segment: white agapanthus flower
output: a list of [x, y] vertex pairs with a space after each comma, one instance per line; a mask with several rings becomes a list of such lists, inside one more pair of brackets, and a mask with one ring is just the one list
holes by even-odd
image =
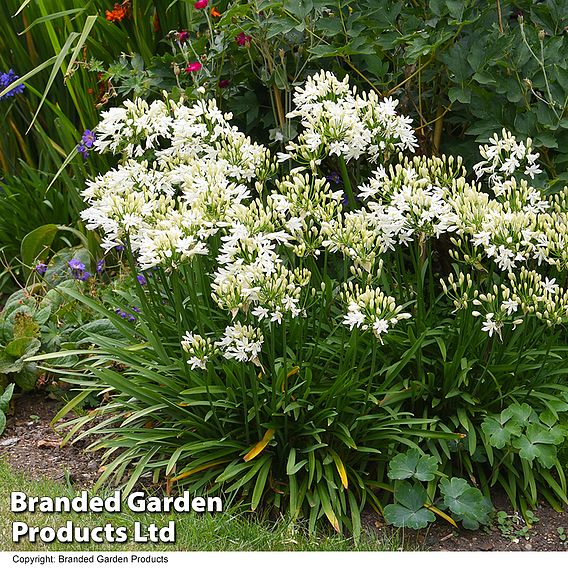
[[215, 344], [221, 351], [226, 359], [233, 359], [242, 362], [253, 362], [256, 366], [261, 366], [259, 358], [264, 340], [261, 331], [250, 326], [236, 322], [235, 325], [226, 327], [223, 337], [218, 341]]

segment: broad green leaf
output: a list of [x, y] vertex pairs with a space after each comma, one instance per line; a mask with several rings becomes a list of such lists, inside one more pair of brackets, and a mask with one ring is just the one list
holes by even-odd
[[7, 420], [4, 412], [0, 410], [0, 435], [2, 435], [5, 429]]
[[472, 529], [477, 529], [480, 524], [488, 524], [490, 520], [489, 515], [493, 508], [486, 498], [479, 489], [470, 486], [465, 479], [453, 477], [454, 478], [441, 480], [440, 485], [440, 490], [444, 499], [444, 505], [449, 508], [458, 520], [462, 521], [465, 528]]
[[438, 461], [435, 457], [431, 456], [422, 455], [418, 450], [413, 448], [404, 453], [396, 455], [390, 462], [388, 476], [391, 479], [396, 479], [400, 480], [412, 478], [422, 481], [430, 481], [434, 479], [437, 468]]
[[384, 515], [385, 519], [388, 523], [400, 528], [408, 528], [416, 530], [426, 528], [431, 522], [435, 521], [436, 518], [433, 512], [423, 507], [417, 511], [413, 511], [407, 508], [397, 504], [388, 504], [384, 510]]
[[520, 435], [522, 430], [521, 426], [514, 420], [507, 422], [500, 421], [498, 417], [487, 417], [482, 424], [482, 431], [488, 436], [490, 445], [498, 449], [501, 449], [511, 441], [512, 437], [516, 437]]
[[15, 384], [11, 382], [11, 384], [7, 386], [4, 392], [0, 397], [0, 411], [4, 413], [7, 411], [10, 401], [12, 397]]
[[48, 224], [39, 227], [27, 234], [21, 242], [20, 251], [24, 266], [31, 269], [41, 254], [45, 254], [49, 249], [58, 231], [58, 226], [54, 224]]

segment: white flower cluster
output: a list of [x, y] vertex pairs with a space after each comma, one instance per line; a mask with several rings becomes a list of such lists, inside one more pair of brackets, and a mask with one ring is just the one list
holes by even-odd
[[186, 362], [194, 369], [198, 368], [203, 369], [207, 369], [207, 363], [218, 353], [218, 349], [210, 338], [205, 338], [198, 334], [194, 334], [190, 332], [186, 332], [181, 342], [183, 350], [191, 356]]
[[216, 342], [216, 346], [220, 347], [226, 359], [233, 359], [242, 362], [252, 362], [258, 366], [262, 366], [259, 359], [263, 343], [263, 338], [259, 329], [256, 329], [249, 325], [244, 325], [238, 322], [231, 326], [227, 326], [224, 334], [220, 341]]
[[172, 266], [208, 252], [206, 239], [223, 225], [241, 203], [251, 196], [247, 183], [254, 179], [262, 180], [273, 171], [274, 163], [265, 147], [251, 142], [249, 138], [229, 124], [230, 114], [223, 115], [214, 102], [201, 100], [190, 107], [170, 101], [156, 101], [151, 104], [138, 100], [125, 102], [124, 108], [106, 110], [97, 129], [96, 150], [124, 154], [125, 162], [88, 183], [83, 195], [89, 206], [82, 214], [90, 229], [102, 228], [105, 234], [103, 247], [108, 250], [128, 240], [142, 268], [146, 269], [161, 264]]
[[452, 253], [457, 260], [462, 259], [472, 264], [481, 262], [484, 256], [494, 261], [499, 270], [507, 272], [522, 266], [550, 264], [564, 271], [568, 258], [566, 248], [568, 233], [568, 210], [567, 189], [555, 196], [544, 195], [541, 191], [531, 187], [526, 180], [511, 179], [500, 185], [500, 192], [492, 198], [480, 188], [475, 185], [460, 184], [460, 190], [455, 192], [448, 198], [457, 216], [457, 236], [452, 239], [456, 249]]
[[346, 283], [342, 295], [343, 300], [347, 307], [347, 313], [344, 317], [343, 323], [351, 329], [357, 327], [365, 331], [370, 329], [377, 338], [382, 342], [385, 334], [400, 321], [411, 317], [410, 313], [402, 312], [402, 307], [397, 305], [395, 298], [386, 295], [379, 289], [368, 286], [362, 289], [356, 284]]
[[412, 160], [406, 159], [387, 170], [382, 166], [377, 169], [371, 179], [360, 188], [359, 196], [365, 202], [365, 207], [327, 222], [324, 227], [327, 238], [324, 244], [332, 251], [340, 251], [366, 270], [371, 271], [377, 257], [399, 245], [406, 245], [419, 236], [421, 240], [430, 236], [438, 237], [442, 234], [456, 230], [458, 218], [447, 198], [449, 189], [440, 185], [461, 171], [461, 162], [453, 159], [416, 157]]
[[253, 304], [252, 314], [260, 320], [268, 319], [273, 322], [281, 323], [285, 314], [297, 317], [303, 313], [300, 303], [301, 289], [309, 283], [310, 273], [305, 269], [288, 270], [275, 252], [279, 237], [278, 233], [268, 234], [251, 234], [243, 224], [231, 228], [228, 235], [222, 237], [223, 243], [218, 256], [219, 268], [215, 273], [212, 288], [212, 297], [219, 306], [229, 311], [235, 317], [240, 310], [246, 314]]
[[[441, 285], [457, 310], [474, 308], [488, 334], [501, 336], [504, 325], [516, 326], [530, 313], [552, 325], [566, 320], [567, 293], [538, 272], [551, 265], [560, 273], [568, 268], [568, 188], [552, 197], [533, 187], [530, 181], [517, 175], [520, 167], [531, 179], [539, 170], [530, 140], [523, 143], [505, 131], [480, 149], [484, 160], [474, 168], [478, 178], [489, 174], [489, 191], [478, 182], [468, 182], [461, 158], [398, 157], [396, 165], [385, 162], [399, 150], [413, 150], [416, 143], [409, 119], [396, 113], [396, 101], [379, 99], [374, 93], [358, 95], [347, 81], [323, 72], [311, 77], [295, 94], [296, 109], [288, 116], [300, 118], [304, 131], [280, 160], [293, 159], [299, 166], [278, 178], [276, 161], [265, 147], [253, 142], [229, 122], [231, 115], [222, 113], [213, 100], [199, 100], [190, 106], [167, 99], [155, 102], [129, 101], [122, 107], [105, 112], [97, 130], [96, 150], [121, 155], [121, 164], [90, 181], [82, 194], [89, 207], [81, 214], [90, 229], [102, 229], [104, 249], [129, 244], [141, 269], [160, 266], [170, 271], [201, 256], [198, 271], [216, 306], [226, 313], [224, 336], [187, 332], [181, 343], [192, 369], [205, 369], [210, 359], [220, 353], [226, 358], [260, 365], [263, 332], [290, 319], [307, 317], [307, 309], [316, 309], [322, 270], [342, 273], [347, 281], [341, 294], [346, 310], [341, 321], [351, 329], [371, 330], [381, 343], [392, 327], [410, 315], [391, 297], [372, 285], [389, 254], [417, 243], [420, 254], [412, 258], [426, 259], [425, 242], [449, 235], [451, 257], [460, 265], [487, 273], [495, 271], [505, 283], [484, 295], [470, 274], [449, 277]], [[343, 190], [333, 190], [319, 167], [323, 157], [338, 156], [347, 162], [366, 156], [370, 162], [381, 161], [373, 174], [357, 191], [358, 208], [345, 211]], [[406, 268], [399, 254], [397, 272]]]
[[374, 92], [357, 95], [355, 88], [349, 86], [347, 75], [343, 81], [339, 81], [332, 73], [323, 71], [308, 78], [304, 86], [296, 88], [294, 97], [295, 109], [287, 114], [288, 118], [299, 118], [303, 130], [296, 141], [290, 142], [286, 147], [286, 152], [279, 155], [281, 161], [292, 159], [302, 164], [307, 164], [313, 169], [320, 164], [324, 156], [334, 155], [343, 158], [346, 162], [366, 156], [373, 162], [389, 157], [395, 150], [413, 150], [418, 145], [411, 125], [411, 119], [396, 112], [397, 101], [391, 98], [387, 98], [381, 101]]
[[491, 337], [495, 335], [502, 339], [503, 330], [507, 325], [514, 329], [523, 322], [526, 315], [533, 315], [550, 326], [568, 322], [568, 291], [560, 287], [554, 278], [550, 279], [533, 270], [522, 267], [518, 274], [511, 272], [506, 275], [506, 281], [499, 285], [493, 284], [488, 292], [483, 293], [474, 288], [473, 279], [470, 274], [461, 272], [457, 279], [452, 274], [441, 282], [444, 293], [451, 298], [457, 310], [465, 310], [472, 306], [476, 308], [471, 312], [474, 317], [484, 318], [481, 329]]
[[517, 140], [511, 133], [504, 129], [500, 138], [496, 133], [489, 140], [490, 144], [480, 146], [480, 154], [485, 159], [474, 166], [474, 170], [478, 179], [488, 174], [491, 182], [497, 184], [512, 177], [524, 168], [523, 173], [533, 179], [535, 175], [542, 172], [537, 162], [539, 154], [532, 152], [532, 141], [529, 137], [525, 142]]

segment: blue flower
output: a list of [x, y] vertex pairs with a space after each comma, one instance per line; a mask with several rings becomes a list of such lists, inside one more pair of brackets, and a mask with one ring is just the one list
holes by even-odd
[[47, 264], [43, 263], [44, 262], [40, 262], [35, 266], [35, 271], [40, 275], [42, 276], [46, 273], [47, 269]]
[[326, 180], [331, 183], [336, 184], [336, 185], [342, 183], [342, 180], [338, 173], [334, 171], [330, 174], [326, 176]]
[[68, 262], [68, 264], [69, 268], [74, 271], [84, 271], [86, 267], [84, 263], [83, 263], [79, 260], [75, 258]]
[[[0, 73], [0, 92], [2, 91], [19, 78], [11, 68], [7, 73]], [[3, 100], [7, 98], [12, 97], [23, 92], [25, 88], [24, 83], [16, 86], [9, 91], [4, 95], [0, 96], [0, 100]]]
[[83, 132], [80, 143], [77, 146], [77, 151], [82, 154], [85, 161], [89, 156], [89, 151], [93, 146], [96, 139], [96, 136], [94, 132], [88, 129]]
[[147, 283], [147, 281], [144, 275], [141, 274], [137, 276], [137, 279], [139, 283], [141, 286], [145, 286]]
[[99, 275], [104, 269], [105, 265], [105, 261], [106, 260], [102, 259], [98, 261], [96, 265], [96, 271]]

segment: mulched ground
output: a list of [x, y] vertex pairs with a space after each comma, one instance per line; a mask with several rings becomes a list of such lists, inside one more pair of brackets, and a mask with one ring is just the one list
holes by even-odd
[[[0, 459], [4, 459], [16, 470], [24, 472], [31, 478], [44, 477], [62, 482], [69, 482], [79, 489], [91, 487], [101, 471], [98, 456], [85, 451], [86, 442], [60, 447], [62, 437], [49, 423], [62, 404], [49, 398], [45, 392], [38, 392], [19, 397], [15, 400], [14, 413], [8, 416], [8, 425], [0, 440]], [[495, 495], [493, 499], [496, 510], [508, 512], [508, 518], [504, 526], [496, 526], [478, 531], [456, 530], [444, 521], [438, 521], [427, 531], [404, 531], [401, 535], [407, 548], [423, 550], [452, 551], [568, 551], [568, 538], [562, 542], [557, 528], [562, 527], [568, 536], [568, 510], [559, 514], [543, 503], [534, 512], [539, 520], [527, 531], [523, 519], [513, 512], [502, 495]], [[392, 528], [382, 525], [376, 514], [370, 510], [364, 515], [363, 524], [367, 531], [386, 537], [392, 533]]]

